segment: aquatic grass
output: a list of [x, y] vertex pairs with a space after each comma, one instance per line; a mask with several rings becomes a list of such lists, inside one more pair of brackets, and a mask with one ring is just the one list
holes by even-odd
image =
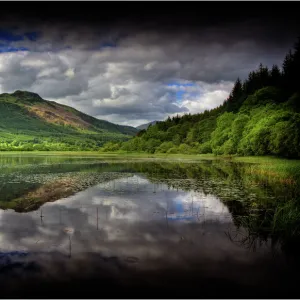
[[234, 159], [235, 161], [247, 163], [247, 172], [254, 174], [258, 174], [259, 175], [268, 177], [274, 180], [280, 180], [284, 183], [290, 184], [294, 184], [300, 181], [300, 160], [296, 160], [284, 159], [272, 157], [240, 157]]
[[[273, 247], [279, 245], [284, 248], [287, 247], [294, 252], [300, 250], [299, 246], [300, 230], [300, 208], [299, 203], [296, 199], [292, 199], [286, 202], [278, 202], [272, 207], [265, 209], [250, 210], [247, 214], [234, 217], [235, 224], [238, 228], [235, 239], [229, 234], [231, 239], [235, 242], [250, 249], [255, 243], [266, 243], [270, 241]], [[238, 236], [243, 237], [240, 239], [236, 238]]]
[[297, 203], [293, 200], [291, 200], [283, 205], [276, 208], [272, 222], [272, 231], [274, 232], [287, 233], [292, 236], [299, 235], [300, 235], [300, 208], [298, 203]]
[[278, 164], [261, 164], [259, 165], [249, 166], [245, 168], [245, 172], [246, 174], [255, 175], [270, 182], [275, 182], [277, 181], [283, 184], [289, 185], [293, 185], [299, 183], [300, 183], [300, 165]]

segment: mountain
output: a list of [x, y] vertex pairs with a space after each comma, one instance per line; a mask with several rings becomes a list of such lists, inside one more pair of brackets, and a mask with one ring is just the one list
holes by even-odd
[[151, 125], [155, 125], [158, 121], [153, 121], [148, 123], [147, 123], [137, 126], [136, 129], [140, 130], [147, 129], [149, 129], [147, 128]]
[[79, 111], [71, 107], [43, 99], [37, 94], [30, 92], [19, 90], [11, 94], [5, 93], [0, 95], [0, 151], [3, 150], [95, 150], [108, 141], [123, 141], [127, 140], [139, 131], [134, 127], [117, 125], [104, 120], [100, 120]]

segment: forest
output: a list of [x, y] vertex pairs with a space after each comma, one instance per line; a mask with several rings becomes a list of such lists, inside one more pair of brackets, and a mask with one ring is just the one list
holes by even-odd
[[271, 69], [261, 63], [257, 70], [250, 72], [247, 79], [243, 81], [238, 77], [229, 96], [219, 107], [196, 114], [186, 114], [182, 116], [176, 116], [149, 126], [147, 130], [140, 130], [135, 137], [125, 142], [111, 141], [105, 144], [100, 150], [105, 151], [117, 151], [161, 153], [204, 154], [254, 156], [271, 155], [289, 158], [300, 158], [300, 37], [292, 49], [288, 52], [283, 61], [282, 66], [273, 65]]

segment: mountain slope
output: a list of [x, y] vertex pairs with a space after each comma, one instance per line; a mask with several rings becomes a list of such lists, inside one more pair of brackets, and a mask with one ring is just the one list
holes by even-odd
[[0, 150], [88, 150], [95, 149], [107, 141], [125, 141], [138, 131], [135, 127], [117, 125], [104, 120], [100, 120], [85, 114], [71, 107], [42, 99], [40, 96], [34, 93], [23, 91], [17, 91], [11, 94], [0, 94]]
[[149, 129], [147, 128], [151, 125], [155, 125], [158, 121], [153, 121], [148, 123], [147, 123], [137, 126], [136, 129], [140, 130], [147, 129]]

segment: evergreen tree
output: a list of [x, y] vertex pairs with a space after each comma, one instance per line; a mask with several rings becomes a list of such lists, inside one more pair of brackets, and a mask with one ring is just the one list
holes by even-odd
[[261, 88], [265, 87], [269, 85], [270, 85], [270, 80], [269, 71], [267, 66], [263, 66], [262, 63], [259, 66], [258, 74], [259, 80], [259, 84], [258, 89]]
[[240, 102], [243, 95], [243, 87], [240, 78], [238, 78], [235, 83], [231, 93], [230, 93], [227, 104], [227, 111], [236, 111], [239, 107]]
[[293, 69], [292, 80], [293, 88], [293, 92], [299, 92], [300, 90], [300, 37], [298, 37], [298, 39], [295, 44], [294, 47], [293, 61], [292, 62], [293, 66], [292, 71]]
[[233, 100], [234, 101], [238, 100], [243, 94], [243, 90], [242, 83], [239, 77], [236, 81], [232, 90], [232, 94]]
[[281, 88], [282, 75], [281, 74], [279, 67], [277, 65], [273, 65], [273, 66], [270, 72], [270, 85], [275, 86], [273, 87]]
[[290, 49], [287, 55], [286, 55], [282, 66], [283, 70], [283, 86], [287, 94], [287, 95], [291, 95], [291, 94], [293, 91], [293, 77], [294, 69], [293, 71], [294, 65], [294, 56], [291, 50]]

